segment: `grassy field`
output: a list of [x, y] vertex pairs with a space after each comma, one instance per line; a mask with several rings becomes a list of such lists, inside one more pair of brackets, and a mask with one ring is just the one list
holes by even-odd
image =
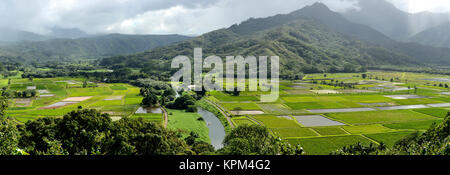
[[246, 117], [240, 117], [236, 118], [233, 118], [232, 120], [237, 126], [244, 125], [255, 125], [256, 123]]
[[386, 145], [390, 147], [394, 145], [396, 142], [404, 137], [413, 133], [415, 133], [412, 131], [403, 131], [399, 132], [392, 132], [384, 133], [370, 134], [366, 134], [364, 135], [380, 143], [381, 142], [385, 143]]
[[179, 110], [168, 110], [168, 113], [173, 115], [169, 115], [168, 128], [171, 129], [176, 130], [180, 129], [184, 131], [183, 133], [183, 137], [187, 137], [192, 131], [197, 133], [198, 135], [199, 133], [199, 140], [204, 141], [210, 144], [210, 140], [208, 135], [209, 131], [204, 120], [197, 120], [202, 117], [199, 114], [195, 113], [189, 113]]
[[412, 122], [400, 123], [384, 124], [384, 126], [393, 129], [400, 129], [417, 130], [425, 130], [429, 128], [433, 123], [438, 123], [442, 121], [443, 120], [428, 120], [426, 121], [418, 121]]
[[340, 127], [315, 127], [317, 128], [313, 128], [317, 133], [324, 136], [333, 135], [344, 135], [348, 134], [347, 132]]

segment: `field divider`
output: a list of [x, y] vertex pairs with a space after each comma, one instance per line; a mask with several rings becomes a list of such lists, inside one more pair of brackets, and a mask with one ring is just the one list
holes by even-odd
[[227, 114], [224, 110], [224, 109], [219, 106], [219, 105], [214, 102], [209, 100], [210, 99], [205, 98], [206, 102], [207, 102], [218, 109], [221, 114], [227, 119], [227, 121], [232, 128], [235, 128], [236, 127], [232, 121], [231, 122], [231, 117], [227, 115]]
[[307, 128], [310, 130], [315, 133], [319, 136], [323, 136], [321, 134], [316, 131], [312, 128]]
[[369, 140], [373, 142], [378, 145], [379, 145], [381, 144], [377, 141], [366, 136], [362, 134], [360, 134], [360, 136]]
[[167, 128], [168, 120], [168, 114], [165, 108], [161, 106], [160, 107], [163, 112], [164, 120], [163, 127], [166, 128]]
[[338, 127], [349, 135], [351, 135], [351, 133], [342, 127]]
[[340, 137], [353, 136], [361, 136], [361, 134], [347, 134], [345, 135], [326, 135], [316, 136], [300, 137], [285, 137], [282, 139], [303, 139], [318, 138], [336, 137]]
[[264, 126], [264, 124], [262, 124], [259, 120], [252, 118], [254, 117], [249, 116], [246, 118], [248, 118], [257, 124], [261, 126]]

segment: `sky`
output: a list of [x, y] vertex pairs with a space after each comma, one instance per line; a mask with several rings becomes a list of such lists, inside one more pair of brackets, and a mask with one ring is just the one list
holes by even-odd
[[[136, 34], [172, 34], [197, 35], [221, 28], [227, 27], [245, 20], [251, 17], [265, 17], [280, 14], [285, 14], [316, 2], [323, 2], [334, 11], [342, 11], [357, 8], [355, 0], [233, 0], [0, 0], [0, 27], [13, 28], [43, 34], [48, 33], [52, 27], [71, 28], [78, 28], [91, 34], [113, 33]], [[450, 12], [450, 0], [387, 0], [400, 9], [413, 13], [422, 11], [441, 12]]]

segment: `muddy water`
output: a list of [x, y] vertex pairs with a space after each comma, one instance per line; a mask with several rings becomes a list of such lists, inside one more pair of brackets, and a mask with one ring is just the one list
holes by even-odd
[[212, 113], [203, 109], [204, 108], [198, 108], [198, 114], [200, 114], [205, 121], [209, 130], [209, 136], [212, 144], [216, 150], [222, 148], [223, 148], [223, 143], [222, 143], [225, 137], [225, 130], [222, 124], [218, 118]]
[[139, 114], [145, 114], [152, 113], [161, 114], [162, 112], [162, 110], [158, 107], [141, 107], [134, 113]]

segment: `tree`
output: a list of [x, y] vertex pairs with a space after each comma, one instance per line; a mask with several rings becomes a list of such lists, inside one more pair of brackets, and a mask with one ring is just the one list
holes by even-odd
[[196, 101], [191, 95], [187, 94], [183, 94], [182, 96], [178, 98], [173, 102], [166, 105], [166, 107], [170, 108], [171, 109], [176, 109], [183, 110], [187, 109], [191, 106], [195, 106]]
[[0, 116], [0, 155], [15, 155], [20, 154], [20, 151], [18, 145], [19, 141], [20, 133], [16, 127], [16, 126], [12, 120], [5, 118], [7, 117]]
[[194, 145], [194, 144], [197, 138], [198, 140], [199, 136], [198, 134], [194, 132], [190, 132], [190, 135], [189, 136], [185, 138], [186, 143], [189, 145]]
[[378, 145], [373, 145], [375, 144], [371, 143], [368, 145], [364, 145], [359, 142], [353, 145], [345, 146], [341, 149], [337, 151], [330, 153], [333, 155], [375, 155], [382, 154], [382, 152], [386, 150], [386, 145], [382, 142]]
[[240, 115], [240, 111], [244, 110], [243, 109], [242, 107], [236, 107], [232, 109], [234, 110], [233, 111], [237, 112], [236, 113], [236, 115]]
[[[143, 119], [125, 118], [115, 122], [112, 121], [108, 114], [101, 114], [99, 111], [86, 109], [82, 110], [73, 111], [61, 118], [42, 118], [32, 121], [20, 126], [21, 135], [20, 139], [19, 146], [26, 149], [31, 155], [54, 154], [83, 155], [158, 155], [201, 154], [201, 152], [192, 151], [190, 146], [186, 144], [184, 140], [180, 139], [179, 133], [175, 131], [167, 130], [160, 125]], [[197, 149], [201, 151], [206, 149]]]
[[86, 79], [83, 83], [82, 87], [84, 88], [88, 87], [86, 86], [88, 85]]
[[149, 94], [145, 96], [142, 101], [142, 105], [147, 106], [153, 106], [157, 104], [158, 102], [158, 97], [156, 95], [152, 94]]
[[161, 125], [147, 121], [141, 118], [137, 119], [125, 118], [114, 123], [106, 142], [104, 148], [105, 154], [112, 155], [168, 155], [191, 154], [195, 154], [185, 142], [184, 140], [180, 139], [178, 133], [174, 131], [164, 129]]
[[367, 78], [367, 74], [362, 74], [362, 78], [365, 79]]
[[283, 141], [279, 138], [272, 136], [267, 128], [263, 126], [255, 125], [244, 125], [238, 127], [231, 131], [231, 133], [226, 136], [224, 142], [224, 148], [218, 151], [219, 154], [230, 155], [298, 155], [303, 154], [303, 149], [299, 146], [293, 146]]
[[171, 88], [164, 90], [163, 94], [161, 94], [165, 97], [174, 96], [176, 95], [176, 92]]

